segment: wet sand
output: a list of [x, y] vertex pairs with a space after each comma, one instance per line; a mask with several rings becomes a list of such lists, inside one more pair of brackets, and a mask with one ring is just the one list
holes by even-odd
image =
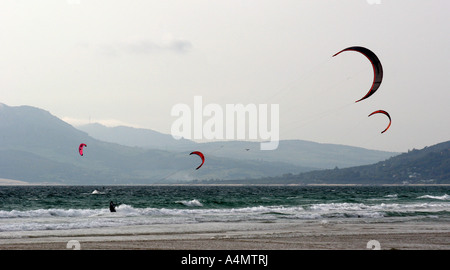
[[331, 222], [315, 220], [298, 222], [254, 223], [247, 222], [233, 223], [217, 223], [135, 226], [116, 228], [102, 228], [86, 230], [22, 232], [18, 233], [12, 233], [4, 232], [0, 233], [0, 250], [68, 250], [67, 244], [71, 240], [75, 240], [75, 247], [84, 250], [367, 250], [369, 240], [375, 240], [375, 246], [383, 250], [450, 250], [450, 224], [443, 222], [416, 222], [368, 223], [359, 221]]

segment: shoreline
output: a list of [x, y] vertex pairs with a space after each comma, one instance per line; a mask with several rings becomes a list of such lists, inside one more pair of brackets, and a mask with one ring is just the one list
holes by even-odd
[[77, 184], [48, 183], [32, 183], [18, 180], [6, 179], [0, 179], [0, 187], [5, 186], [9, 187], [18, 186], [85, 186], [90, 186], [94, 187], [105, 186], [167, 186], [232, 186], [297, 186], [301, 187], [328, 186], [351, 187], [386, 187], [393, 186], [395, 187], [400, 186], [405, 187], [412, 186], [410, 187], [431, 186], [441, 186], [443, 187], [450, 186], [450, 182], [449, 184], [372, 184], [329, 184], [280, 184], [276, 183], [268, 184], [257, 183], [253, 184], [249, 183], [237, 183], [233, 184], [227, 183], [217, 183], [213, 184], [203, 183], [183, 183], [161, 184], [157, 183], [151, 184], [88, 184], [90, 185], [85, 184], [81, 185]]
[[375, 240], [379, 243], [382, 250], [450, 250], [450, 226], [445, 222], [400, 222], [367, 223], [358, 221], [345, 222], [314, 220], [314, 221], [271, 223], [240, 222], [220, 223], [216, 222], [195, 224], [174, 224], [143, 226], [136, 226], [101, 228], [86, 230], [73, 230], [26, 232], [0, 233], [0, 250], [66, 250], [70, 240], [75, 240], [79, 245], [80, 249], [91, 250], [366, 250], [370, 240]]

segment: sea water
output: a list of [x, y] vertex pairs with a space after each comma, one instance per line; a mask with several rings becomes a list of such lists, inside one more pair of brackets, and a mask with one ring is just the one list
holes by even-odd
[[[12, 237], [20, 232], [67, 230], [71, 231], [87, 229], [119, 229], [128, 226], [142, 225], [199, 224], [241, 222], [272, 223], [301, 220], [320, 220], [326, 222], [332, 221], [359, 220], [366, 222], [450, 222], [450, 186], [444, 186], [222, 186], [208, 186], [169, 185], [165, 186], [0, 186], [0, 238]], [[117, 204], [116, 212], [110, 212], [109, 207], [110, 200]]]

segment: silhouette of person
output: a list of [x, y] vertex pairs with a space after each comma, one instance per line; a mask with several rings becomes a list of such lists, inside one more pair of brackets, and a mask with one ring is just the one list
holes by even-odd
[[110, 206], [109, 204], [110, 212], [116, 212], [116, 208], [115, 210], [116, 205], [112, 202], [114, 201], [110, 201]]

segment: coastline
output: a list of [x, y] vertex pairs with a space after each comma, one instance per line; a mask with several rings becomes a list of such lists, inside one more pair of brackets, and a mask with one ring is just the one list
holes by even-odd
[[81, 185], [67, 184], [44, 182], [46, 183], [32, 183], [19, 180], [0, 178], [0, 187], [3, 186], [91, 186], [95, 187], [100, 186], [299, 186], [303, 187], [326, 186], [356, 187], [375, 186], [413, 186], [411, 187], [420, 186], [450, 186], [450, 184], [432, 184], [428, 183], [424, 184], [378, 184], [374, 185], [362, 184], [328, 184], [324, 183], [316, 184], [281, 184], [277, 183], [265, 184], [255, 183], [257, 184], [242, 183], [238, 183], [234, 184], [226, 183], [221, 184], [221, 183], [210, 184], [206, 183], [179, 183], [161, 184], [157, 183], [149, 184], [103, 184]]
[[357, 220], [341, 222], [320, 220], [276, 223], [234, 222], [224, 223], [181, 224], [100, 228], [87, 230], [68, 230], [10, 233], [4, 232], [0, 233], [0, 250], [67, 250], [69, 241], [74, 240], [79, 244], [79, 248], [85, 250], [367, 250], [370, 240], [376, 240], [381, 250], [450, 250], [450, 228], [446, 222], [417, 222], [413, 221], [399, 223], [393, 222], [373, 223]]

